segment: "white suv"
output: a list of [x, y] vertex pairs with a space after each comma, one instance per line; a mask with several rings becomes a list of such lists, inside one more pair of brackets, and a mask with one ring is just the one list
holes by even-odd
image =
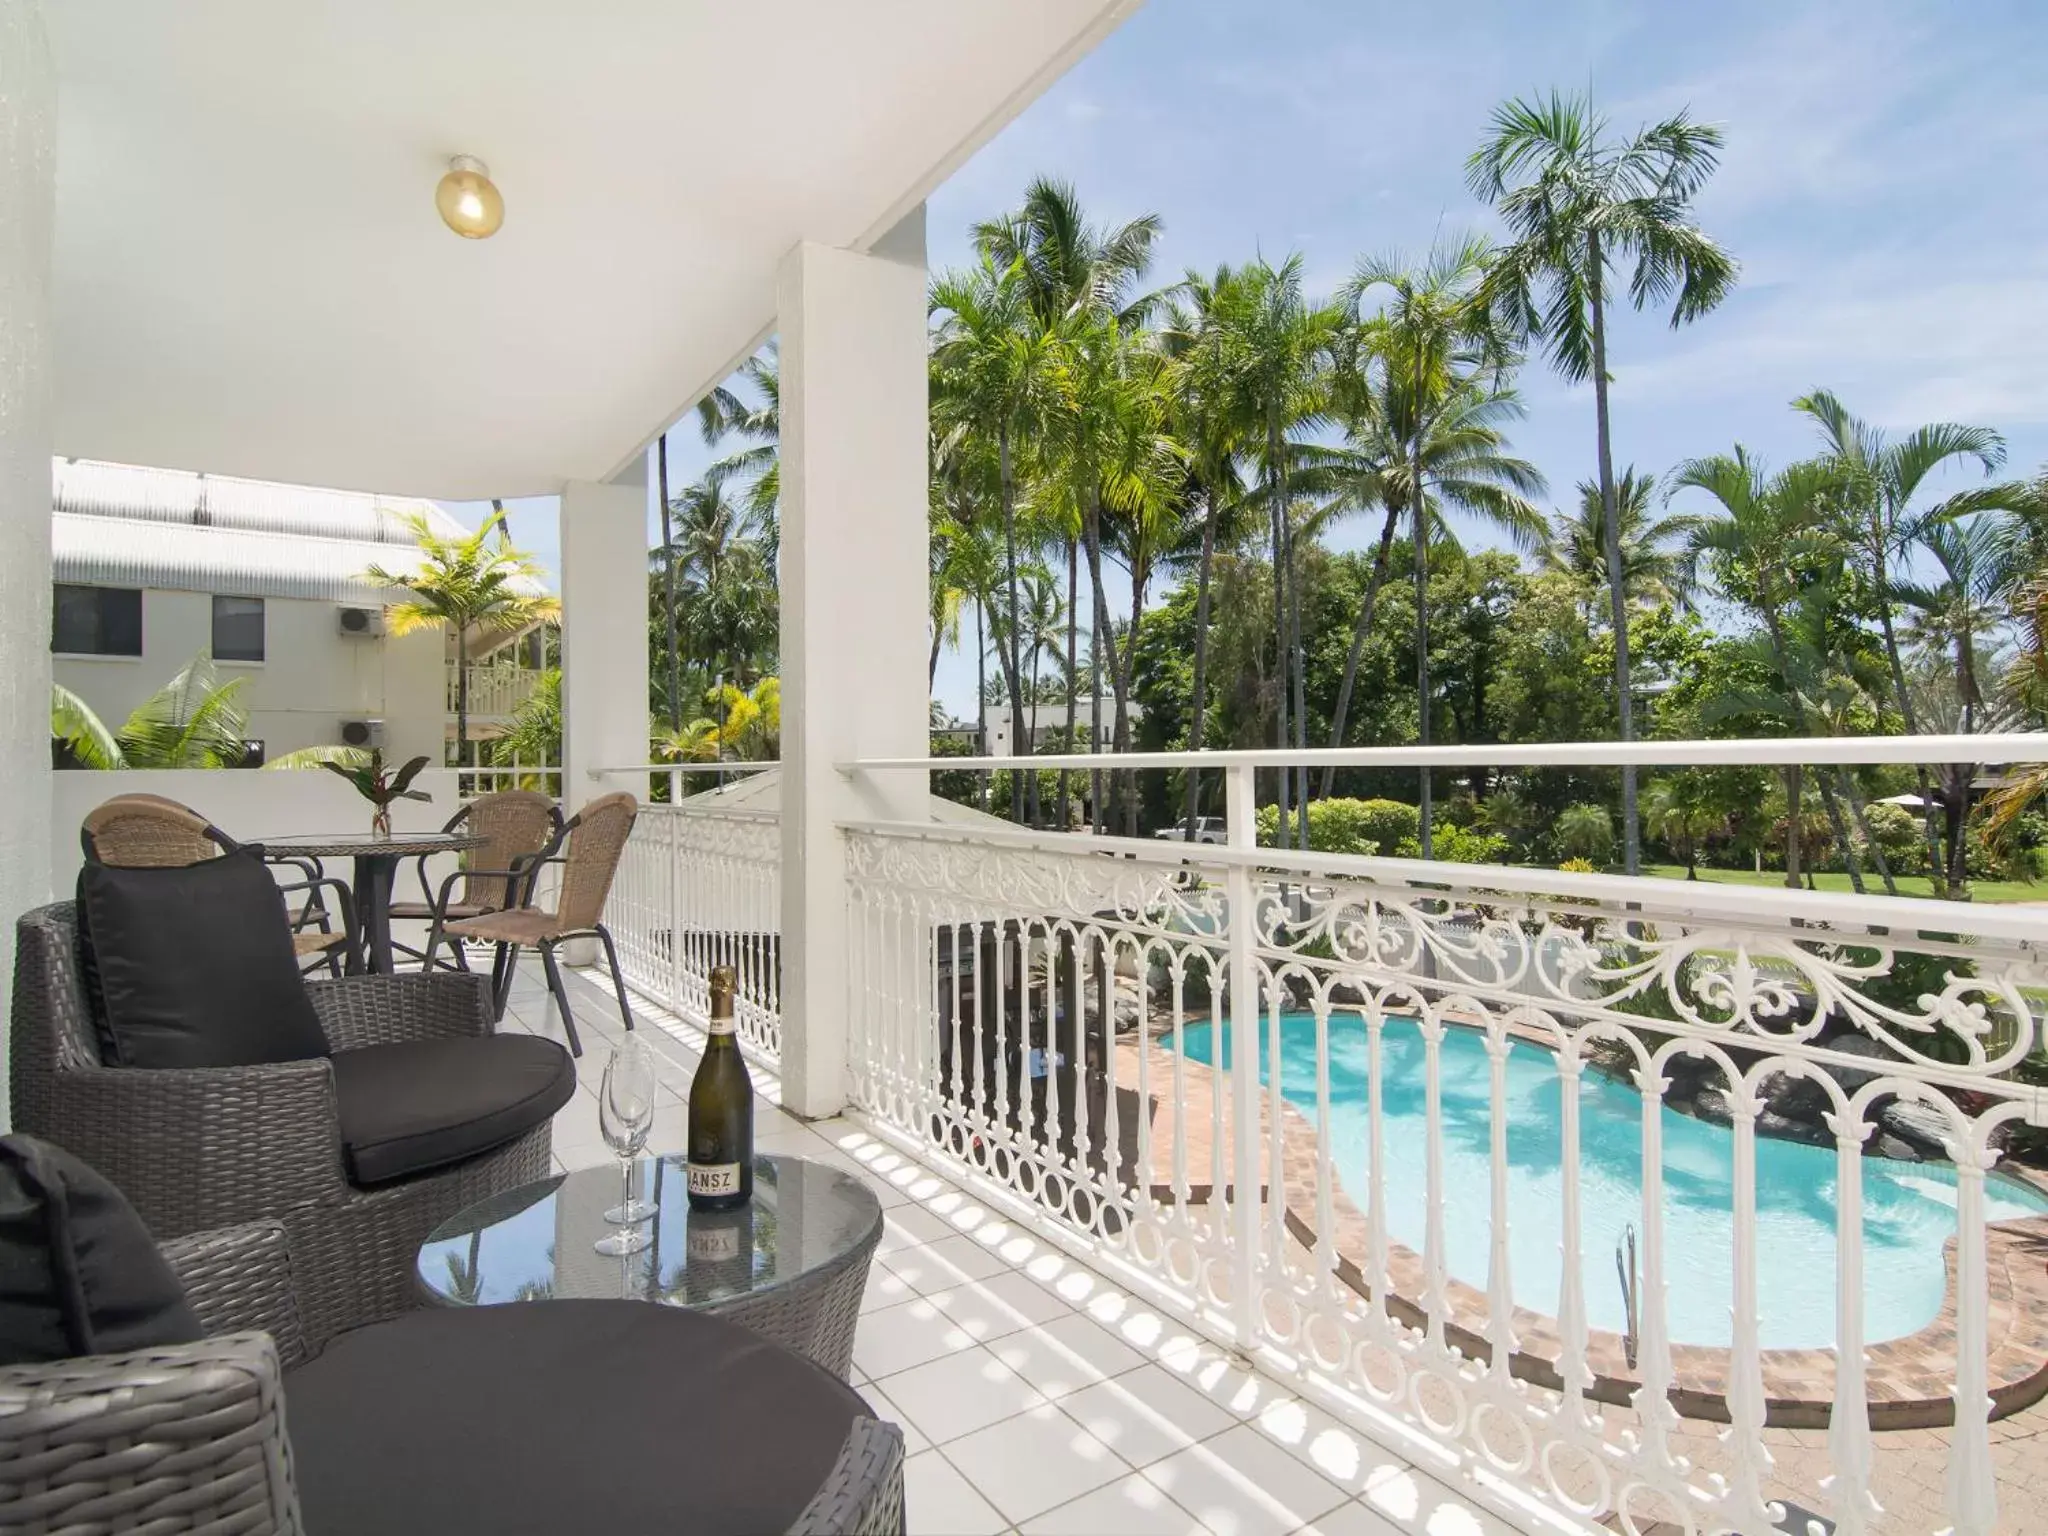
[[1193, 820], [1192, 835], [1186, 821], [1177, 821], [1172, 825], [1158, 829], [1154, 834], [1156, 839], [1194, 842], [1222, 846], [1227, 842], [1225, 818], [1204, 815]]

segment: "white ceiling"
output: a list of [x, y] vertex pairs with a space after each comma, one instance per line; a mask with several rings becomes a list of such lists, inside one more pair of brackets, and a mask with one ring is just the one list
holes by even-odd
[[[776, 261], [800, 239], [865, 247], [1128, 12], [1138, 0], [350, 0], [49, 0], [46, 10], [60, 86], [56, 323], [59, 454], [442, 498], [552, 493], [568, 478], [610, 478], [772, 324]], [[452, 153], [482, 157], [507, 200], [504, 229], [486, 242], [458, 239], [437, 220], [432, 190]]]

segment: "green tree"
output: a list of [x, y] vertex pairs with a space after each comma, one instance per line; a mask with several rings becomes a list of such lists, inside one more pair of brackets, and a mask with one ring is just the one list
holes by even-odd
[[454, 634], [457, 666], [457, 763], [468, 762], [469, 647], [474, 637], [502, 637], [538, 624], [560, 622], [560, 601], [552, 595], [531, 590], [546, 574], [528, 553], [512, 547], [503, 508], [497, 508], [474, 533], [456, 536], [437, 535], [422, 513], [405, 519], [418, 545], [422, 561], [416, 571], [394, 572], [374, 563], [362, 573], [364, 579], [408, 592], [409, 597], [386, 608], [390, 632], [402, 635], [425, 628], [447, 628]]
[[[1360, 320], [1364, 349], [1377, 360], [1380, 379], [1375, 423], [1385, 439], [1383, 453], [1371, 450], [1379, 501], [1407, 504], [1411, 541], [1419, 553], [1414, 563], [1419, 743], [1431, 744], [1427, 574], [1438, 500], [1485, 519], [1526, 548], [1540, 539], [1547, 525], [1527, 497], [1543, 490], [1543, 478], [1533, 466], [1507, 454], [1499, 424], [1521, 413], [1505, 385], [1516, 356], [1482, 299], [1490, 248], [1476, 238], [1455, 245], [1440, 245], [1419, 268], [1393, 260], [1369, 260], [1360, 266], [1345, 294], [1353, 317], [1368, 296], [1384, 298], [1379, 311]], [[1349, 706], [1349, 683], [1370, 617], [1361, 608], [1333, 725], [1332, 745], [1338, 745]], [[1431, 771], [1422, 769], [1419, 846], [1427, 859], [1432, 850]]]
[[214, 769], [239, 767], [247, 756], [248, 711], [242, 699], [248, 679], [221, 680], [209, 655], [202, 652], [126, 717], [120, 728], [110, 728], [81, 697], [61, 685], [52, 685], [51, 736], [78, 766], [99, 770], [148, 769]]
[[1699, 840], [1717, 831], [1725, 822], [1725, 813], [1711, 777], [1696, 770], [1683, 770], [1652, 782], [1641, 802], [1645, 828], [1677, 848], [1685, 865], [1687, 880], [1697, 880], [1697, 857]]
[[697, 412], [701, 436], [707, 447], [715, 447], [734, 436], [742, 442], [713, 465], [725, 479], [737, 481], [745, 487], [746, 501], [767, 548], [769, 566], [774, 566], [779, 526], [779, 342], [773, 338], [736, 370], [737, 390], [730, 379], [699, 402]]
[[1568, 858], [1584, 859], [1595, 864], [1604, 864], [1611, 858], [1614, 835], [1611, 815], [1604, 806], [1592, 803], [1580, 803], [1567, 807], [1558, 817], [1554, 835], [1558, 851]]
[[[1625, 574], [1622, 561], [1608, 400], [1607, 315], [1621, 264], [1633, 264], [1624, 291], [1636, 310], [1670, 299], [1674, 328], [1712, 311], [1734, 287], [1736, 262], [1692, 221], [1691, 204], [1718, 164], [1722, 133], [1680, 112], [1617, 142], [1588, 99], [1552, 93], [1547, 100], [1513, 100], [1496, 109], [1487, 138], [1467, 163], [1472, 193], [1497, 208], [1513, 239], [1487, 277], [1487, 298], [1500, 317], [1519, 333], [1541, 338], [1552, 363], [1568, 380], [1594, 383], [1598, 468], [1614, 648], [1615, 690], [1622, 741], [1635, 738], [1628, 646]], [[1640, 865], [1635, 767], [1623, 767], [1624, 868], [1633, 875]]]
[[[1926, 506], [1915, 506], [1929, 477], [1946, 467], [1973, 461], [1987, 478], [2005, 463], [2005, 443], [1997, 431], [1955, 423], [1931, 423], [1895, 439], [1853, 415], [1835, 394], [1817, 389], [1793, 402], [1794, 409], [1811, 418], [1848, 488], [1844, 506], [1846, 535], [1879, 595], [1878, 612], [1893, 697], [1908, 735], [1922, 731], [1904, 667], [1891, 598], [1902, 560], [1922, 532], [1966, 513], [1995, 509], [2022, 510], [2030, 501], [2028, 486], [2009, 484], [1977, 487]], [[1929, 775], [1923, 766], [1916, 772], [1931, 876], [1939, 893], [1943, 879]]]
[[[1618, 538], [1623, 590], [1630, 601], [1641, 604], [1689, 607], [1694, 596], [1696, 572], [1687, 544], [1698, 520], [1688, 514], [1659, 514], [1652, 504], [1658, 487], [1653, 477], [1638, 475], [1632, 465], [1620, 477], [1614, 489], [1620, 525]], [[1608, 585], [1604, 502], [1599, 484], [1585, 480], [1578, 484], [1579, 501], [1574, 509], [1558, 513], [1539, 557], [1544, 568], [1565, 573], [1590, 592], [1601, 592]]]
[[[1296, 252], [1276, 267], [1262, 258], [1243, 268], [1219, 317], [1237, 404], [1231, 414], [1247, 426], [1247, 449], [1260, 468], [1260, 496], [1267, 514], [1274, 576], [1273, 619], [1278, 658], [1273, 741], [1278, 748], [1294, 747], [1306, 748], [1305, 675], [1297, 585], [1296, 534], [1288, 474], [1296, 455], [1292, 434], [1314, 431], [1323, 421], [1328, 401], [1327, 366], [1344, 320], [1340, 305], [1310, 301], [1302, 287], [1302, 258]], [[1307, 845], [1307, 769], [1301, 768], [1294, 787], [1287, 771], [1278, 775], [1281, 839], [1285, 846]], [[1302, 806], [1292, 842], [1287, 835], [1290, 800]]]

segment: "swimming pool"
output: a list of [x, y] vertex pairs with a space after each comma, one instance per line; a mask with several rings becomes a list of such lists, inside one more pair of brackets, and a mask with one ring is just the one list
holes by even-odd
[[[1758, 1298], [1764, 1348], [1829, 1347], [1835, 1342], [1836, 1154], [1832, 1147], [1756, 1138]], [[1732, 1131], [1663, 1107], [1665, 1266], [1672, 1342], [1726, 1346], [1732, 1342]], [[1873, 1343], [1913, 1333], [1935, 1321], [1945, 1293], [1944, 1241], [1956, 1230], [1954, 1173], [1945, 1166], [1867, 1156], [1862, 1163], [1866, 1341]], [[1562, 1255], [1561, 1084], [1550, 1051], [1519, 1041], [1511, 1043], [1506, 1076], [1509, 1246], [1516, 1303], [1555, 1316]], [[1619, 1332], [1626, 1326], [1614, 1248], [1629, 1223], [1641, 1227], [1641, 1099], [1633, 1088], [1589, 1070], [1581, 1076], [1580, 1193], [1583, 1288], [1591, 1326]], [[1487, 1283], [1491, 1235], [1491, 1080], [1484, 1036], [1473, 1029], [1451, 1028], [1442, 1042], [1440, 1064], [1446, 1260], [1451, 1275], [1483, 1291]], [[1390, 1019], [1383, 1030], [1382, 1141], [1389, 1236], [1419, 1253], [1426, 1234], [1425, 1056], [1420, 1029], [1413, 1021]], [[1339, 1181], [1361, 1213], [1366, 1206], [1369, 1142], [1367, 1032], [1359, 1013], [1335, 1011], [1329, 1025], [1331, 1153]], [[1312, 1124], [1317, 1120], [1315, 1016], [1289, 1012], [1281, 1016], [1281, 1092]], [[1987, 1220], [2048, 1214], [2048, 1199], [2014, 1181], [1994, 1178], [1986, 1195]], [[1190, 1024], [1183, 1030], [1186, 1056], [1213, 1063], [1215, 1026]], [[1261, 1050], [1261, 1080], [1270, 1081], [1268, 1053]], [[1227, 1023], [1222, 1064], [1230, 1065]]]

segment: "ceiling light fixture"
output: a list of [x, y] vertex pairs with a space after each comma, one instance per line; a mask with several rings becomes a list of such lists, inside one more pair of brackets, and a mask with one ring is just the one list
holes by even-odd
[[491, 236], [501, 227], [504, 216], [503, 197], [490, 178], [487, 166], [480, 160], [466, 154], [451, 157], [448, 170], [436, 188], [435, 203], [440, 216], [451, 230], [467, 239], [482, 239]]

